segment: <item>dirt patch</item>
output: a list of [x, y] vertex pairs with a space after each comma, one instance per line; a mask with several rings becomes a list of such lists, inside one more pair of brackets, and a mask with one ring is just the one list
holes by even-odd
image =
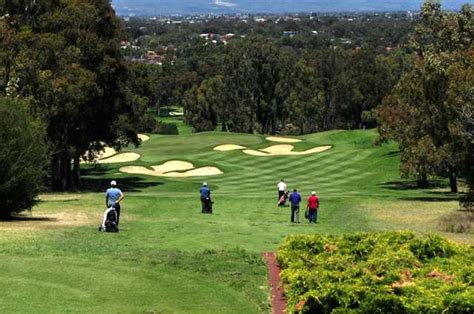
[[82, 213], [78, 213], [72, 210], [68, 210], [60, 213], [30, 216], [24, 215], [16, 217], [9, 221], [0, 221], [0, 230], [17, 231], [34, 230], [45, 229], [53, 227], [76, 226], [81, 226], [93, 224], [95, 217]]
[[256, 150], [249, 150], [249, 149], [242, 151], [248, 155], [257, 156], [281, 156], [306, 155], [318, 153], [326, 151], [332, 148], [332, 146], [322, 146], [313, 148], [305, 151], [297, 152], [293, 152], [294, 146], [286, 144], [279, 145], [275, 145], [268, 147], [264, 149]]
[[229, 144], [223, 144], [225, 145], [221, 145], [214, 148], [214, 150], [219, 151], [224, 151], [222, 152], [228, 151], [239, 150], [247, 148], [239, 145]]
[[452, 282], [453, 278], [454, 280], [454, 275], [449, 275], [439, 271], [435, 270], [434, 269], [431, 273], [427, 274], [427, 277], [430, 278], [437, 279], [441, 280], [445, 282]]
[[285, 143], [295, 143], [300, 142], [303, 140], [290, 138], [278, 137], [267, 137], [266, 140], [269, 141]]
[[284, 295], [284, 291], [283, 286], [280, 275], [280, 268], [276, 260], [275, 253], [271, 252], [267, 252], [262, 254], [268, 269], [269, 279], [269, 284], [271, 289], [272, 311], [273, 314], [281, 314], [286, 313], [287, 301]]
[[161, 165], [156, 166], [152, 166], [151, 169], [141, 166], [129, 166], [120, 168], [121, 172], [132, 174], [141, 174], [153, 176], [166, 177], [172, 177], [179, 178], [201, 176], [211, 176], [223, 174], [221, 170], [215, 167], [205, 167], [195, 168], [193, 164], [188, 162], [174, 160], [176, 161], [168, 161]]

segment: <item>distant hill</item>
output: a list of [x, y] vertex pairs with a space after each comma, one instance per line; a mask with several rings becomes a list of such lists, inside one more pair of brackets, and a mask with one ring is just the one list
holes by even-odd
[[[296, 12], [342, 12], [353, 11], [357, 12], [366, 11], [388, 11], [417, 10], [421, 7], [422, 0], [112, 0], [113, 5], [119, 15], [164, 15], [179, 14], [183, 15], [190, 14], [215, 13], [273, 13]], [[459, 9], [463, 3], [473, 3], [473, 0], [447, 0], [442, 1], [444, 9]]]

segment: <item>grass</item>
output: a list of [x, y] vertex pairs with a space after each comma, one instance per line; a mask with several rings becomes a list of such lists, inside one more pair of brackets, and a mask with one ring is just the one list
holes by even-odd
[[[214, 152], [214, 146], [231, 143], [253, 148], [263, 148], [277, 143], [266, 142], [263, 136], [214, 132], [195, 134], [180, 124], [180, 136], [154, 135], [138, 149], [129, 149], [142, 155], [141, 160], [129, 164], [151, 166], [175, 159], [190, 161], [196, 166], [217, 166], [225, 173], [221, 176], [180, 179], [150, 177], [119, 173], [120, 164], [85, 169], [84, 188], [80, 193], [44, 194], [32, 214], [45, 219], [28, 219], [0, 223], [0, 288], [3, 292], [0, 298], [0, 312], [44, 312], [205, 313], [258, 313], [270, 311], [266, 269], [260, 256], [263, 251], [275, 251], [287, 234], [329, 233], [334, 234], [361, 231], [408, 229], [421, 233], [438, 232], [455, 240], [470, 244], [474, 243], [472, 234], [452, 234], [438, 231], [440, 218], [457, 212], [457, 199], [446, 192], [446, 183], [441, 179], [439, 187], [429, 190], [419, 190], [400, 180], [398, 175], [399, 157], [395, 143], [377, 147], [372, 144], [377, 134], [372, 131], [332, 131], [301, 137], [304, 141], [295, 145], [296, 151], [330, 143], [334, 148], [321, 154], [303, 156], [254, 157], [238, 152]], [[305, 196], [315, 189], [322, 200], [318, 225], [289, 224], [289, 208], [276, 208], [277, 195], [276, 185], [280, 178], [285, 178], [290, 188], [297, 188]], [[117, 234], [103, 234], [96, 231], [104, 204], [103, 192], [111, 179], [116, 179], [126, 195], [122, 208], [121, 232]], [[201, 215], [197, 190], [203, 181], [207, 181], [212, 189], [215, 203], [213, 215]]]

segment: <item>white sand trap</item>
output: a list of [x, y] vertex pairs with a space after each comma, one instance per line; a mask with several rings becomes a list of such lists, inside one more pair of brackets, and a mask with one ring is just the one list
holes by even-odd
[[130, 162], [138, 160], [141, 156], [140, 155], [136, 153], [132, 153], [128, 152], [129, 153], [121, 153], [105, 159], [99, 159], [97, 162], [100, 164], [119, 163]]
[[[151, 169], [141, 166], [129, 166], [120, 168], [121, 172], [132, 174], [141, 174], [153, 176], [183, 178], [187, 177], [204, 176], [211, 176], [223, 174], [221, 170], [215, 167], [208, 167], [194, 168], [194, 165], [188, 162], [182, 161], [168, 161], [161, 165], [156, 166], [152, 166]], [[185, 171], [183, 172], [177, 172], [179, 171]]]
[[147, 141], [151, 138], [150, 137], [144, 134], [138, 134], [138, 138], [143, 142]]
[[184, 116], [184, 113], [182, 112], [171, 112], [170, 111], [169, 116]]
[[221, 145], [214, 148], [214, 150], [219, 151], [226, 152], [224, 151], [229, 151], [245, 149], [245, 147], [239, 145], [231, 144], [224, 144], [226, 145]]
[[303, 140], [290, 138], [278, 137], [274, 137], [274, 136], [272, 137], [267, 137], [266, 140], [275, 142], [288, 143], [295, 143], [300, 142]]
[[177, 177], [177, 178], [181, 177], [185, 177], [206, 176], [213, 176], [223, 174], [223, 172], [219, 169], [215, 167], [203, 167], [195, 169], [184, 172], [168, 172], [162, 175], [165, 177]]
[[178, 161], [174, 160], [176, 161], [169, 161], [164, 163], [164, 164], [157, 166], [152, 166], [155, 172], [162, 173], [170, 172], [175, 171], [183, 171], [187, 170], [194, 169], [194, 168], [193, 164], [188, 162], [182, 161]]
[[256, 156], [281, 156], [306, 155], [323, 152], [329, 150], [333, 146], [322, 146], [310, 149], [305, 151], [299, 152], [293, 152], [294, 146], [292, 145], [283, 144], [271, 146], [267, 148], [259, 150], [244, 150], [243, 152], [249, 155]]

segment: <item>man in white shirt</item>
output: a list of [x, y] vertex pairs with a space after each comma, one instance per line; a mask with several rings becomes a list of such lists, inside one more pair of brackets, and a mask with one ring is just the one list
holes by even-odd
[[280, 179], [282, 180], [279, 182], [277, 186], [278, 190], [278, 200], [280, 200], [280, 199], [284, 194], [287, 190], [287, 186], [285, 182], [284, 183], [284, 179]]

